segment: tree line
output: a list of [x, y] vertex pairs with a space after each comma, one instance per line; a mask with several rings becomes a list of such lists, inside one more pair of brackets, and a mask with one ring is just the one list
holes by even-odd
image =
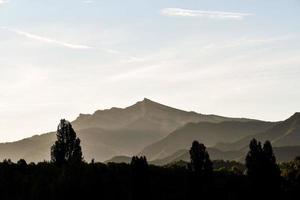
[[205, 145], [196, 141], [192, 142], [190, 150], [190, 163], [180, 162], [174, 163], [161, 167], [149, 165], [145, 156], [133, 156], [130, 164], [120, 163], [122, 164], [112, 163], [105, 164], [93, 161], [89, 163], [85, 162], [79, 140], [70, 122], [62, 119], [57, 130], [57, 140], [51, 148], [51, 162], [31, 163], [27, 164], [25, 160], [21, 159], [16, 164], [7, 159], [0, 163], [0, 199], [52, 199], [68, 199], [141, 200], [172, 200], [217, 199], [237, 200], [244, 199], [248, 200], [259, 199], [294, 199], [299, 196], [300, 186], [300, 157], [288, 163], [277, 164], [271, 143], [267, 141], [263, 144], [255, 139], [250, 142], [248, 151], [244, 164], [232, 161], [211, 161]]

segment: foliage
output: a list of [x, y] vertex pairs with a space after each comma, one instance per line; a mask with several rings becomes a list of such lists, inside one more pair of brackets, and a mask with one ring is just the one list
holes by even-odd
[[131, 173], [132, 187], [133, 189], [131, 195], [132, 199], [137, 200], [143, 199], [145, 200], [149, 199], [149, 195], [146, 196], [144, 195], [148, 193], [149, 183], [149, 175], [148, 177], [149, 172], [149, 168], [147, 160], [145, 156], [140, 157], [136, 156], [135, 155], [132, 159], [130, 166], [131, 166]]
[[252, 193], [254, 196], [258, 194], [266, 198], [275, 197], [277, 198], [279, 194], [281, 184], [280, 169], [276, 162], [276, 159], [274, 155], [272, 146], [270, 142], [266, 141], [262, 147], [261, 143], [254, 138], [250, 143], [249, 147], [250, 149], [246, 157], [247, 174], [250, 179]]
[[[204, 145], [194, 141], [190, 150], [191, 163], [179, 162], [161, 167], [148, 164], [146, 157], [133, 156], [130, 164], [120, 164], [112, 163], [104, 164], [93, 161], [90, 163], [82, 162], [82, 156], [80, 142], [70, 123], [62, 120], [58, 128], [57, 135], [58, 140], [52, 148], [52, 162], [28, 163], [22, 158], [16, 164], [8, 159], [0, 163], [0, 189], [1, 199], [17, 200], [21, 199], [30, 200], [90, 199], [121, 200], [170, 200], [217, 199], [237, 200], [268, 199], [280, 199], [284, 200], [295, 199], [300, 189], [300, 156], [288, 163], [283, 163], [279, 166], [283, 170], [281, 178], [279, 168], [276, 162], [271, 143], [267, 141], [263, 145], [254, 139], [250, 143], [245, 165], [234, 161], [211, 161]], [[246, 167], [248, 173], [243, 173]]]
[[212, 187], [213, 171], [213, 164], [210, 159], [207, 151], [205, 145], [198, 142], [199, 141], [194, 141], [191, 148], [189, 152], [191, 160], [189, 165], [188, 166], [189, 171], [188, 184], [188, 198], [191, 199], [199, 194], [199, 192], [202, 193], [203, 198], [209, 198]]
[[59, 165], [66, 164], [66, 163], [73, 164], [77, 164], [82, 162], [83, 161], [82, 152], [80, 144], [80, 139], [76, 137], [76, 133], [72, 127], [71, 123], [63, 119], [62, 119], [59, 124], [57, 130], [57, 140], [53, 146], [51, 148], [51, 161]]
[[204, 144], [200, 144], [198, 141], [194, 141], [192, 144], [192, 146], [189, 152], [190, 154], [191, 159], [190, 170], [198, 174], [203, 176], [206, 175], [208, 176], [211, 175], [213, 168], [213, 166], [208, 153]]

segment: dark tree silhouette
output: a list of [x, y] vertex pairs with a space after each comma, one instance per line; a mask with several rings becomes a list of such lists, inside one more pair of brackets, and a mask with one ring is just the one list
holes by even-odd
[[280, 194], [281, 178], [281, 172], [279, 167], [276, 162], [276, 158], [274, 154], [272, 146], [270, 142], [271, 141], [266, 141], [263, 146], [264, 158], [264, 169], [266, 184], [267, 185], [266, 190], [267, 194], [272, 194], [267, 196], [272, 197], [273, 197], [273, 199], [278, 198]]
[[211, 192], [212, 181], [213, 175], [213, 165], [209, 157], [209, 155], [204, 144], [200, 144], [198, 141], [194, 141], [191, 148], [189, 152], [190, 154], [191, 162], [188, 166], [189, 170], [189, 179], [188, 192], [189, 190], [187, 197], [189, 199], [194, 199], [199, 195], [199, 191], [204, 199], [212, 197]]
[[247, 174], [252, 178], [260, 177], [260, 173], [262, 173], [261, 167], [262, 163], [262, 158], [263, 152], [262, 148], [261, 143], [256, 140], [257, 139], [252, 139], [249, 145], [249, 149], [250, 149], [246, 157], [246, 160]]
[[131, 167], [134, 172], [144, 172], [148, 170], [148, 164], [147, 160], [145, 156], [137, 157], [139, 156], [133, 156], [131, 162]]
[[189, 152], [190, 154], [191, 162], [190, 167], [191, 171], [193, 171], [202, 176], [209, 176], [212, 174], [213, 166], [208, 153], [204, 144], [200, 144], [198, 141], [194, 141], [192, 144], [192, 146]]
[[253, 194], [260, 194], [262, 197], [275, 199], [279, 197], [280, 193], [280, 184], [281, 180], [280, 174], [280, 170], [277, 164], [276, 165], [276, 160], [271, 143], [267, 140], [262, 147], [261, 143], [254, 139], [249, 144], [250, 149], [246, 157], [247, 174], [250, 179], [252, 186]]
[[21, 160], [17, 161], [17, 165], [21, 166], [24, 167], [22, 166], [27, 166], [27, 162], [23, 159], [19, 159]]
[[80, 144], [80, 139], [76, 137], [76, 134], [70, 122], [69, 122], [64, 119], [63, 118], [58, 126], [57, 133], [57, 140], [53, 146], [51, 148], [51, 161], [59, 165], [70, 163], [70, 164], [81, 163], [83, 160], [82, 152]]
[[275, 157], [271, 143], [268, 141], [267, 141], [264, 143], [263, 150], [265, 158], [265, 159], [266, 172], [268, 172], [267, 175], [269, 175], [273, 182], [279, 179], [280, 175], [280, 171], [279, 167], [276, 162], [276, 157]]
[[147, 190], [148, 190], [149, 187], [148, 182], [148, 173], [149, 168], [147, 160], [145, 156], [137, 157], [139, 156], [137, 156], [132, 157], [132, 158], [130, 166], [131, 166], [132, 182], [132, 199], [135, 200], [145, 199], [146, 200], [150, 198]]

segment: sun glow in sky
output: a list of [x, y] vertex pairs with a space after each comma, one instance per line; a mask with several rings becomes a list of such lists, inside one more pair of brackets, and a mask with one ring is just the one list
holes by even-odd
[[114, 106], [123, 107], [128, 106], [146, 97], [158, 102], [186, 110], [230, 116], [256, 118], [266, 120], [283, 120], [300, 109], [300, 0], [294, 0], [158, 0], [0, 0], [0, 141], [13, 141], [29, 136], [55, 130], [60, 118], [75, 119], [79, 113], [92, 113], [96, 110]]

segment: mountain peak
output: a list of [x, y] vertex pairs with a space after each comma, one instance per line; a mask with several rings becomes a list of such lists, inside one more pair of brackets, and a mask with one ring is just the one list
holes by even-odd
[[147, 98], [144, 98], [143, 100], [136, 103], [135, 105], [146, 107], [145, 106], [147, 107], [152, 106], [162, 106], [162, 104], [158, 103]]
[[144, 103], [154, 103], [158, 104], [158, 103], [151, 100], [147, 98], [145, 98], [141, 101]]

